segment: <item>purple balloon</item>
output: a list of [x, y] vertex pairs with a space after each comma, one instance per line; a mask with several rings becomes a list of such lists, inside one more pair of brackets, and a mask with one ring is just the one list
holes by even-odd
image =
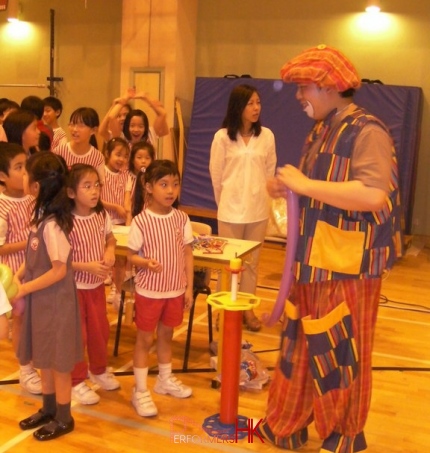
[[263, 321], [266, 326], [270, 327], [278, 322], [284, 311], [286, 299], [288, 298], [293, 281], [292, 267], [294, 263], [297, 246], [299, 230], [299, 215], [298, 196], [288, 188], [287, 191], [287, 248], [282, 279], [277, 298], [274, 307], [270, 316], [267, 314], [263, 316]]

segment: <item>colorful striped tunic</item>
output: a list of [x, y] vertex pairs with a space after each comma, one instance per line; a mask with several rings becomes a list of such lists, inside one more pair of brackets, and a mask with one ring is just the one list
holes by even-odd
[[[300, 231], [294, 271], [297, 280], [301, 283], [342, 279], [380, 277], [383, 271], [391, 267], [399, 254], [397, 251], [401, 243], [400, 232], [400, 209], [397, 161], [394, 146], [392, 145], [391, 172], [389, 187], [390, 192], [382, 209], [377, 212], [362, 212], [339, 209], [309, 197], [300, 197]], [[376, 118], [361, 108], [357, 108], [331, 129], [320, 122], [314, 127], [308, 139], [307, 148], [323, 134], [323, 143], [313, 158], [312, 164], [304, 167], [304, 172], [312, 179], [336, 182], [343, 182], [351, 179], [351, 158], [358, 133], [369, 123], [374, 123], [386, 130], [385, 126]]]

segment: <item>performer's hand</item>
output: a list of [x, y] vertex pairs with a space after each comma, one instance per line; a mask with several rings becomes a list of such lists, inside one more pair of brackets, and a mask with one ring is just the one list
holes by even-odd
[[297, 194], [301, 195], [306, 193], [307, 183], [310, 181], [308, 177], [303, 174], [300, 170], [295, 167], [291, 165], [285, 165], [283, 168], [277, 168], [276, 179], [285, 186]]

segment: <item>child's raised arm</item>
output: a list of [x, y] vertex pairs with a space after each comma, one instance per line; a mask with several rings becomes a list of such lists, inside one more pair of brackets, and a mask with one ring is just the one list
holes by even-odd
[[129, 102], [129, 100], [134, 98], [135, 94], [135, 88], [128, 88], [127, 92], [124, 95], [113, 100], [113, 102], [111, 106], [102, 120], [99, 126], [98, 132], [103, 138], [106, 141], [113, 137], [117, 137], [121, 136], [122, 131], [120, 126], [117, 120], [118, 115], [122, 107]]
[[162, 137], [169, 134], [169, 128], [167, 122], [167, 113], [161, 101], [157, 100], [153, 100], [149, 97], [148, 93], [140, 93], [135, 96], [135, 99], [141, 99], [147, 103], [154, 111], [157, 115], [154, 121], [153, 127], [155, 132], [158, 137]]

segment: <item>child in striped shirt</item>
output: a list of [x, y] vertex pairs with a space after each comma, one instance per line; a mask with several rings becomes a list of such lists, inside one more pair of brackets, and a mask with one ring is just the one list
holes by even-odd
[[61, 156], [64, 158], [69, 168], [74, 164], [79, 163], [91, 165], [96, 168], [100, 179], [100, 183], [104, 184], [104, 167], [105, 163], [103, 154], [97, 148], [97, 144], [95, 136], [99, 125], [99, 118], [97, 112], [93, 109], [89, 107], [81, 107], [74, 111], [71, 115], [69, 124], [69, 128], [71, 140], [68, 142], [61, 141], [59, 145], [52, 149], [52, 152]]
[[[137, 331], [133, 362], [135, 381], [132, 397], [132, 404], [140, 416], [153, 416], [158, 413], [147, 386], [147, 379], [149, 363], [149, 353], [153, 340], [154, 332], [157, 331], [157, 353], [159, 374], [154, 389], [158, 394], [169, 394], [178, 398], [186, 398], [192, 394], [192, 389], [172, 375], [172, 347], [173, 329], [182, 323], [184, 309], [189, 309], [193, 301], [192, 295], [193, 281], [193, 257], [191, 244], [193, 240], [192, 228], [188, 215], [172, 207], [179, 194], [180, 178], [176, 164], [168, 160], [156, 160], [146, 169], [144, 181], [146, 200], [145, 208], [132, 219], [128, 241], [128, 259], [138, 270], [135, 280], [135, 319]], [[143, 189], [142, 178], [138, 178], [136, 188], [136, 197]]]
[[[26, 153], [20, 145], [13, 143], [0, 142], [0, 184], [4, 187], [4, 191], [0, 195], [0, 262], [10, 267], [15, 274], [25, 259], [25, 250], [30, 229], [30, 220], [32, 208], [34, 204], [34, 197], [24, 194], [24, 176], [27, 157]], [[24, 389], [33, 394], [42, 394], [40, 377], [30, 361], [26, 363], [20, 363], [19, 380], [20, 384]], [[23, 306], [15, 303], [12, 313], [12, 343], [16, 353], [22, 328], [22, 316]]]
[[49, 96], [43, 99], [44, 105], [44, 111], [42, 119], [45, 124], [52, 128], [53, 133], [53, 137], [51, 145], [51, 149], [56, 148], [59, 144], [63, 142], [67, 142], [67, 138], [66, 133], [62, 127], [61, 128], [58, 122], [58, 119], [61, 115], [63, 108], [61, 101], [57, 98], [53, 96]]
[[[116, 225], [125, 225], [126, 221], [126, 211], [124, 207], [125, 191], [128, 173], [126, 167], [128, 163], [129, 149], [127, 142], [121, 138], [112, 138], [106, 143], [105, 152], [106, 163], [105, 170], [105, 183], [102, 188], [101, 193], [101, 199], [104, 206], [107, 210], [112, 219], [112, 223]], [[110, 293], [107, 299], [108, 303], [113, 303], [115, 308], [118, 308], [119, 304], [121, 287], [125, 277], [126, 265], [126, 257], [118, 257], [116, 260], [113, 275], [113, 282]]]
[[128, 177], [125, 192], [124, 206], [127, 214], [126, 225], [131, 225], [134, 195], [137, 177], [142, 174], [155, 158], [155, 148], [151, 143], [143, 141], [139, 141], [132, 146], [130, 155]]
[[115, 260], [115, 239], [112, 232], [110, 217], [106, 212], [100, 200], [100, 193], [101, 187], [98, 174], [94, 167], [84, 164], [74, 164], [71, 169], [68, 182], [67, 193], [72, 202], [73, 228], [70, 234], [70, 240], [72, 247], [72, 266], [75, 272], [75, 279], [77, 287], [81, 316], [83, 343], [87, 349], [89, 365], [84, 361], [77, 363], [72, 373], [72, 398], [82, 404], [96, 404], [100, 398], [98, 394], [86, 384], [85, 380], [89, 371], [90, 380], [105, 390], [113, 390], [119, 388], [119, 383], [107, 369], [107, 346], [109, 335], [109, 325], [106, 313], [106, 300], [104, 282], [108, 272]]

